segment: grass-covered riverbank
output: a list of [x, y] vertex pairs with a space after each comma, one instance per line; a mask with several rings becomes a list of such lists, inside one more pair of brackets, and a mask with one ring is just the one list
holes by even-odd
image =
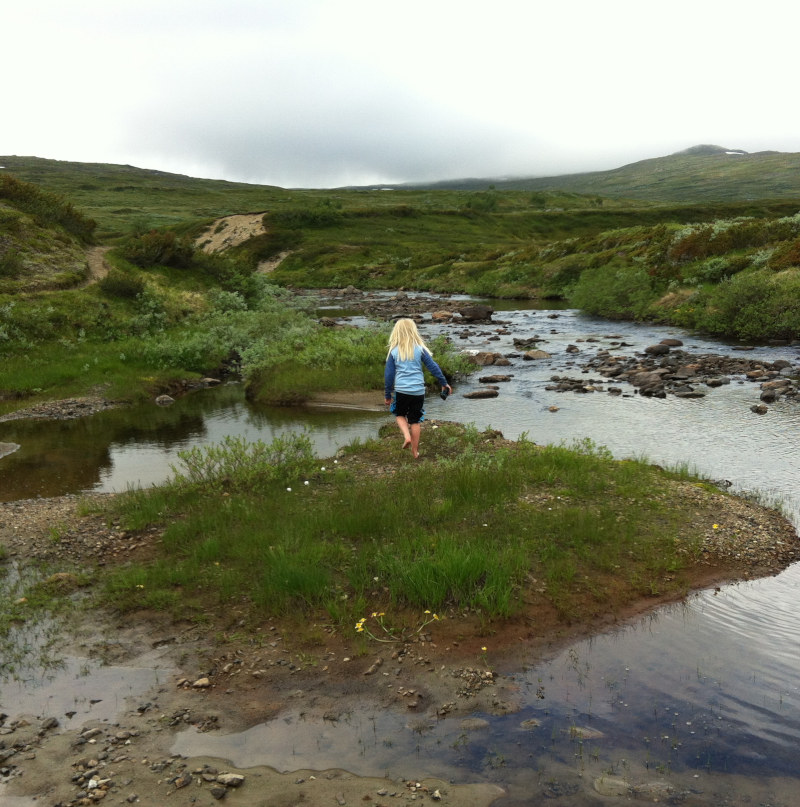
[[[26, 588], [24, 574], [8, 590], [0, 632], [13, 645], [13, 627], [41, 612], [72, 609], [74, 588], [84, 587], [83, 608], [101, 606], [129, 624], [157, 623], [202, 626], [212, 653], [212, 636], [244, 637], [268, 623], [292, 638], [292, 653], [307, 653], [334, 635], [346, 654], [364, 654], [377, 647], [376, 638], [398, 644], [432, 634], [445, 645], [457, 641], [467, 655], [487, 643], [494, 658], [511, 654], [519, 635], [542, 642], [590, 631], [712, 583], [776, 573], [800, 557], [797, 533], [780, 513], [724, 492], [679, 470], [669, 472], [641, 461], [617, 461], [593, 444], [541, 447], [524, 440], [508, 442], [498, 433], [444, 422], [424, 424], [421, 461], [402, 451], [394, 424], [388, 423], [377, 439], [341, 450], [336, 458], [315, 459], [302, 435], [265, 445], [233, 440], [186, 453], [171, 482], [156, 488], [81, 500], [77, 497], [9, 503], [0, 506], [0, 567], [13, 560], [15, 572], [40, 568]], [[48, 588], [37, 583], [45, 574], [56, 582]]]
[[125, 530], [144, 534], [156, 527], [161, 535], [150, 562], [116, 569], [107, 580], [109, 603], [128, 612], [152, 608], [190, 619], [230, 609], [249, 620], [296, 618], [300, 623], [330, 623], [346, 633], [362, 617], [383, 613], [390, 632], [398, 637], [426, 619], [468, 617], [483, 623], [522, 617], [533, 602], [565, 621], [590, 621], [641, 599], [685, 594], [709, 556], [709, 537], [733, 528], [711, 504], [725, 497], [701, 482], [636, 461], [617, 461], [588, 442], [571, 447], [540, 447], [523, 440], [511, 444], [497, 433], [444, 423], [426, 425], [420, 463], [405, 454], [391, 425], [380, 438], [344, 451], [338, 460], [315, 460], [302, 437], [254, 446], [235, 441], [186, 455], [172, 482], [155, 490], [128, 493], [113, 500], [113, 512]]

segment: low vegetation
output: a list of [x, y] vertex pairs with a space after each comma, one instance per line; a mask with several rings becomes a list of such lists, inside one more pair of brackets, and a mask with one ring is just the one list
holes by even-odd
[[304, 435], [282, 438], [269, 446], [228, 439], [222, 445], [184, 453], [171, 481], [156, 490], [132, 491], [113, 500], [114, 515], [131, 531], [163, 526], [163, 536], [154, 562], [115, 570], [108, 581], [107, 598], [125, 610], [160, 609], [188, 617], [231, 606], [257, 620], [269, 615], [296, 615], [299, 620], [320, 618], [345, 627], [366, 613], [383, 611], [398, 620], [428, 610], [442, 615], [477, 614], [487, 620], [515, 615], [532, 596], [550, 604], [565, 618], [588, 617], [637, 597], [682, 590], [681, 570], [695, 558], [700, 538], [686, 528], [694, 518], [664, 492], [671, 475], [641, 462], [618, 462], [587, 441], [572, 447], [539, 447], [525, 440], [508, 444], [496, 434], [450, 424], [426, 428], [425, 453], [437, 462], [414, 462], [399, 450], [395, 433], [346, 450], [340, 461], [316, 460]]
[[[284, 287], [406, 288], [502, 297], [555, 297], [598, 315], [673, 323], [748, 340], [797, 338], [800, 331], [800, 202], [782, 201], [658, 205], [564, 191], [480, 189], [294, 191], [191, 179], [126, 167], [69, 165], [4, 157], [15, 176], [4, 178], [0, 198], [0, 412], [18, 408], [28, 399], [74, 396], [100, 388], [108, 398], [137, 397], [213, 373], [237, 372], [254, 400], [289, 405], [330, 389], [380, 390], [389, 324], [366, 328], [325, 328]], [[198, 619], [221, 607], [245, 611], [256, 619], [272, 613], [324, 619], [345, 627], [379, 611], [390, 633], [421, 613], [477, 615], [486, 620], [514, 616], [535, 600], [568, 619], [588, 617], [644, 595], [680, 593], [686, 584], [681, 572], [697, 556], [699, 536], [695, 504], [682, 501], [670, 485], [674, 476], [639, 462], [616, 462], [592, 444], [544, 448], [446, 424], [426, 431], [424, 451], [438, 461], [414, 463], [392, 437], [358, 445], [323, 466], [301, 434], [264, 445], [232, 440], [184, 454], [168, 485], [117, 497], [113, 506], [130, 531], [160, 527], [164, 534], [153, 562], [116, 569], [107, 579], [106, 597], [122, 610], [155, 609]], [[249, 210], [264, 213], [265, 233], [221, 255], [203, 253], [196, 241], [215, 217]], [[88, 284], [85, 248], [96, 239], [109, 246], [107, 275]], [[445, 374], [452, 378], [471, 369], [450, 343], [442, 339], [432, 345]], [[259, 270], [261, 261], [290, 252], [268, 277]], [[16, 609], [0, 630], [11, 631]]]

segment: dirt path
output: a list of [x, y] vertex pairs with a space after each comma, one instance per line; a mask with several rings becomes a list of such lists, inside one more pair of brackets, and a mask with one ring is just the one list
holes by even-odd
[[81, 287], [85, 287], [95, 283], [108, 275], [109, 267], [105, 259], [105, 255], [111, 248], [107, 246], [96, 246], [87, 250], [88, 277]]

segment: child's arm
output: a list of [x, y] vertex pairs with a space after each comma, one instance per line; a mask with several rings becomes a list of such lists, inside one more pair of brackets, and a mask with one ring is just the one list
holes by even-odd
[[385, 401], [387, 404], [391, 402], [392, 393], [394, 388], [395, 375], [396, 371], [395, 361], [393, 355], [390, 353], [386, 361], [384, 377], [385, 397]]
[[446, 378], [438, 365], [433, 358], [431, 354], [423, 350], [421, 354], [422, 361], [426, 367], [436, 379], [441, 387], [448, 387], [450, 386]]

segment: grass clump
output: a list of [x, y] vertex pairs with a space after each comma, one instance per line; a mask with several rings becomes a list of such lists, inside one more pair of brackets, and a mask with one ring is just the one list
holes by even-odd
[[592, 444], [542, 448], [525, 440], [506, 444], [496, 434], [447, 424], [425, 431], [425, 452], [438, 461], [413, 462], [397, 449], [395, 434], [350, 447], [337, 462], [313, 460], [302, 435], [286, 438], [269, 446], [230, 442], [182, 457], [185, 465], [168, 484], [154, 490], [130, 492], [114, 502], [128, 530], [164, 526], [162, 543], [152, 563], [115, 570], [107, 580], [108, 599], [126, 611], [149, 606], [197, 613], [237, 605], [257, 617], [319, 613], [342, 625], [371, 609], [399, 612], [477, 613], [486, 618], [511, 617], [535, 596], [567, 618], [594, 614], [637, 597], [681, 588], [680, 572], [697, 548], [693, 535], [686, 535], [687, 514], [662, 494], [668, 474], [638, 461], [618, 462]]

